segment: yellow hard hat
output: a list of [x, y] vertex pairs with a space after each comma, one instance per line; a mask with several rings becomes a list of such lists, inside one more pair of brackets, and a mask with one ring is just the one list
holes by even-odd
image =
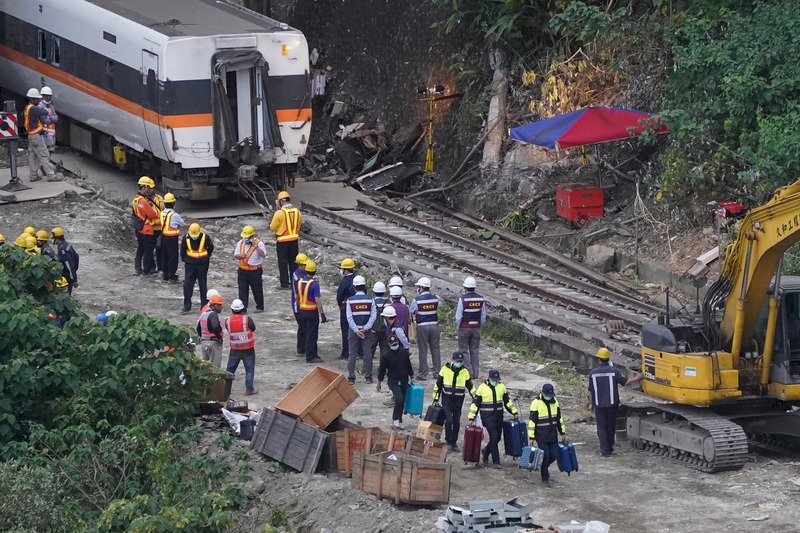
[[243, 228], [243, 229], [241, 233], [241, 237], [243, 238], [247, 238], [251, 237], [255, 235], [255, 231], [253, 227], [249, 225], [248, 225]]
[[201, 231], [201, 226], [197, 223], [193, 223], [189, 226], [188, 233], [191, 237], [196, 237], [200, 235]]
[[277, 197], [278, 200], [290, 199], [290, 194], [286, 191], [280, 191]]
[[169, 192], [168, 193], [167, 192], [163, 198], [163, 199], [165, 203], [174, 203], [176, 202], [176, 198], [173, 193]]
[[296, 256], [295, 261], [295, 263], [301, 265], [306, 265], [309, 260], [308, 256], [304, 253], [300, 253]]
[[4, 235], [0, 234], [0, 243], [5, 243], [5, 239]]
[[311, 274], [315, 273], [317, 270], [317, 266], [315, 262], [311, 260], [309, 260], [305, 265], [305, 272]]
[[68, 282], [66, 278], [62, 276], [63, 277], [58, 278], [55, 282], [56, 287], [61, 288], [67, 287], [68, 283]]
[[64, 236], [64, 232], [63, 228], [59, 227], [54, 227], [56, 228], [53, 228], [51, 233], [53, 237], [62, 237]]
[[32, 249], [36, 248], [37, 241], [36, 237], [30, 235], [26, 237], [25, 244], [25, 248], [28, 249]]
[[151, 188], [155, 188], [156, 185], [153, 179], [147, 176], [143, 176], [139, 178], [138, 183], [139, 186], [147, 186]]
[[20, 247], [25, 249], [26, 245], [27, 237], [30, 236], [26, 233], [24, 233], [19, 236], [18, 236], [14, 242], [15, 245]]
[[33, 236], [35, 235], [36, 231], [34, 227], [30, 226], [29, 226], [25, 228], [23, 233], [26, 234]]
[[37, 231], [35, 236], [37, 240], [45, 241], [49, 239], [49, 234], [46, 230], [42, 229]]
[[601, 347], [597, 352], [595, 356], [597, 358], [603, 360], [609, 360], [611, 356], [611, 353], [609, 349], [605, 347]]
[[345, 269], [351, 269], [355, 268], [355, 261], [351, 258], [347, 258], [343, 259], [340, 265], [340, 268]]

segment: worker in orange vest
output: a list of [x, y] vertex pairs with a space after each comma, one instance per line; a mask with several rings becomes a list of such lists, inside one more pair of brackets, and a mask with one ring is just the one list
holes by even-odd
[[309, 260], [306, 264], [303, 278], [297, 282], [297, 293], [299, 313], [304, 325], [305, 337], [305, 354], [307, 363], [315, 363], [323, 361], [318, 355], [318, 342], [319, 322], [327, 322], [321, 300], [321, 294], [319, 284], [315, 278], [318, 265], [313, 261]]
[[177, 270], [178, 265], [179, 247], [180, 228], [186, 225], [181, 216], [174, 209], [176, 199], [173, 193], [167, 193], [164, 197], [164, 210], [160, 212], [162, 231], [160, 252], [161, 250], [161, 261], [160, 263], [164, 281], [169, 281], [174, 283], [178, 281]]
[[235, 299], [231, 305], [232, 316], [225, 320], [225, 328], [229, 334], [230, 352], [226, 368], [227, 372], [235, 374], [240, 361], [244, 364], [245, 372], [245, 397], [258, 394], [254, 387], [255, 351], [255, 325], [253, 319], [247, 316], [244, 304], [240, 299]]
[[50, 160], [50, 155], [45, 138], [46, 134], [46, 128], [50, 123], [49, 113], [39, 105], [42, 97], [37, 89], [31, 88], [26, 95], [30, 99], [23, 112], [23, 125], [28, 138], [29, 178], [31, 182], [38, 181], [43, 178], [39, 173], [40, 169], [44, 174], [47, 181], [63, 181], [63, 176], [59, 173], [57, 174]]
[[257, 237], [253, 226], [248, 225], [243, 228], [241, 235], [242, 239], [237, 243], [234, 249], [234, 257], [238, 259], [239, 265], [237, 276], [239, 298], [247, 309], [249, 302], [249, 293], [252, 288], [257, 313], [264, 311], [263, 283], [262, 277], [263, 271], [262, 263], [266, 254], [266, 247]]
[[162, 214], [165, 208], [165, 202], [162, 196], [153, 191], [153, 193], [150, 199], [151, 203], [158, 213], [158, 218], [150, 222], [153, 228], [154, 242], [154, 259], [157, 272], [165, 269], [161, 261], [162, 231], [163, 227], [162, 220]]
[[291, 204], [291, 199], [288, 191], [281, 191], [278, 195], [276, 202], [278, 208], [274, 214], [270, 224], [270, 229], [274, 231], [276, 236], [276, 248], [280, 285], [281, 289], [291, 289], [292, 264], [299, 251], [299, 233], [302, 220], [302, 216], [299, 210]]
[[139, 190], [131, 202], [132, 214], [131, 223], [136, 231], [137, 241], [137, 248], [135, 258], [135, 268], [137, 276], [143, 274], [148, 275], [157, 273], [156, 264], [154, 258], [155, 240], [153, 221], [159, 218], [159, 211], [153, 202], [152, 198], [154, 194], [155, 182], [149, 176], [142, 176], [138, 181]]
[[197, 351], [197, 355], [203, 359], [212, 363], [215, 368], [221, 368], [222, 358], [223, 331], [219, 316], [222, 308], [223, 302], [222, 298], [218, 295], [212, 296], [209, 301], [210, 305], [209, 309], [198, 318], [196, 330], [200, 337], [200, 341]]
[[187, 313], [191, 311], [191, 301], [195, 283], [199, 284], [202, 307], [211, 299], [207, 294], [207, 276], [211, 254], [214, 250], [213, 242], [207, 234], [203, 233], [198, 223], [194, 223], [189, 226], [187, 234], [182, 240], [180, 254], [185, 266], [185, 274], [183, 288], [184, 297], [183, 312]]

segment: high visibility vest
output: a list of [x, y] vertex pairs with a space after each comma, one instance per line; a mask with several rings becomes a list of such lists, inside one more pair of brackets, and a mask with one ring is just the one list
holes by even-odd
[[36, 118], [36, 125], [31, 124], [30, 110], [34, 107], [32, 103], [28, 103], [24, 109], [23, 120], [26, 131], [29, 136], [34, 135], [40, 134], [44, 131], [44, 127], [40, 119]]
[[187, 256], [194, 258], [203, 258], [208, 256], [208, 252], [205, 246], [206, 235], [203, 233], [200, 239], [197, 249], [192, 249], [192, 239], [187, 235], [186, 240]]
[[209, 318], [213, 312], [213, 309], [209, 309], [201, 315], [198, 320], [199, 322], [201, 333], [201, 340], [211, 340], [215, 339], [219, 337], [213, 333], [208, 329], [208, 322]]
[[[481, 419], [485, 426], [495, 426], [502, 425], [504, 402], [504, 397], [507, 401], [504, 406], [514, 414], [517, 414], [517, 410], [508, 396], [507, 390], [504, 384], [500, 382], [493, 388], [488, 380], [480, 385], [474, 394], [474, 399], [467, 419], [473, 420], [480, 410]], [[480, 408], [477, 402], [480, 397]]]
[[458, 328], [480, 328], [481, 324], [481, 319], [482, 309], [485, 304], [484, 298], [479, 294], [472, 292], [468, 292], [461, 296], [463, 311], [461, 322]]
[[298, 304], [299, 310], [317, 310], [317, 305], [316, 301], [308, 301], [309, 290], [312, 284], [317, 282], [312, 278], [307, 279], [300, 279], [297, 284]]
[[162, 211], [160, 216], [163, 229], [162, 231], [162, 235], [168, 237], [172, 237], [180, 235], [180, 228], [171, 228], [171, 221], [172, 217], [175, 213], [175, 211]]
[[230, 345], [230, 350], [246, 350], [254, 347], [255, 343], [255, 339], [254, 332], [249, 329], [248, 324], [248, 319], [247, 315], [243, 313], [239, 313], [227, 318], [225, 322], [226, 329], [229, 333]]
[[439, 300], [437, 296], [429, 292], [423, 292], [415, 298], [417, 304], [416, 321], [418, 325], [438, 323], [438, 310]]
[[253, 266], [248, 263], [249, 260], [256, 251], [260, 242], [258, 239], [255, 239], [251, 247], [245, 252], [246, 241], [242, 241], [240, 244], [239, 255], [243, 254], [246, 256], [239, 260], [239, 268], [243, 270], [254, 271], [263, 268], [259, 265]]
[[296, 241], [299, 237], [299, 225], [300, 213], [298, 209], [294, 207], [288, 208], [284, 207], [282, 210], [284, 214], [284, 220], [286, 227], [286, 231], [280, 235], [276, 235], [276, 241], [279, 242]]
[[199, 315], [203, 315], [204, 313], [210, 309], [210, 303], [206, 303], [201, 309]]
[[[467, 389], [467, 382], [470, 382], [470, 374], [466, 367], [455, 368], [451, 364], [447, 364], [440, 370], [439, 374], [442, 378], [441, 394], [446, 397], [457, 399], [463, 399]], [[438, 379], [433, 390], [433, 400], [439, 400], [439, 394]], [[475, 395], [475, 389], [472, 385], [470, 393]]]
[[372, 298], [365, 294], [355, 294], [346, 301], [350, 309], [354, 323], [358, 326], [365, 326], [369, 320], [371, 315], [373, 302]]
[[160, 195], [156, 194], [152, 197], [151, 203], [159, 216], [154, 219], [150, 220], [150, 224], [154, 230], [159, 231], [162, 229], [162, 221], [161, 214], [165, 208], [163, 199]]
[[563, 419], [560, 412], [560, 406], [557, 399], [554, 398], [552, 403], [546, 401], [540, 396], [532, 401], [530, 408], [531, 414], [528, 426], [528, 437], [532, 439], [549, 434], [553, 440], [557, 440], [557, 433], [564, 434], [565, 430]]

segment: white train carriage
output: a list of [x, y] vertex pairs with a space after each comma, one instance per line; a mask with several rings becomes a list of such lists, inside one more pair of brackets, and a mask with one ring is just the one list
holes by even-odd
[[54, 91], [54, 102], [61, 116], [68, 117], [59, 127], [59, 141], [132, 171], [148, 171], [161, 177], [165, 188], [192, 199], [214, 198], [238, 180], [268, 178], [281, 187], [291, 167], [305, 152], [311, 127], [311, 98], [307, 42], [300, 31], [225, 0], [3, 0], [0, 4], [0, 86], [22, 96], [31, 87], [51, 86]]

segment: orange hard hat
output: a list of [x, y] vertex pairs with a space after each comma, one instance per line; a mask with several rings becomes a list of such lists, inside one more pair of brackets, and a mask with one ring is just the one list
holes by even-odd
[[220, 295], [212, 295], [210, 299], [209, 298], [209, 303], [214, 304], [222, 305], [223, 304], [223, 300]]
[[290, 199], [290, 194], [286, 191], [280, 191], [277, 197], [278, 200]]

